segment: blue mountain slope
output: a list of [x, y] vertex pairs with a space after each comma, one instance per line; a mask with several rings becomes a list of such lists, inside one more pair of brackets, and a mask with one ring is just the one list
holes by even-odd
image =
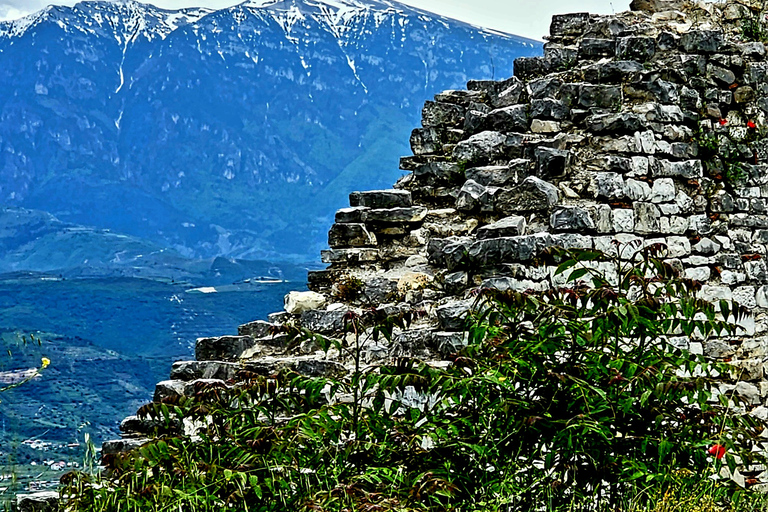
[[399, 175], [397, 157], [407, 153], [408, 133], [418, 122], [421, 103], [440, 90], [463, 86], [466, 80], [510, 76], [514, 57], [540, 53], [539, 43], [480, 29], [389, 1], [327, 0], [252, 1], [216, 12], [203, 9], [169, 11], [134, 2], [82, 2], [73, 7], [51, 7], [23, 20], [0, 23], [0, 204], [49, 212], [65, 222], [104, 228], [137, 237], [187, 257], [285, 258], [290, 254], [314, 259], [335, 208], [342, 206], [349, 190], [390, 186]]

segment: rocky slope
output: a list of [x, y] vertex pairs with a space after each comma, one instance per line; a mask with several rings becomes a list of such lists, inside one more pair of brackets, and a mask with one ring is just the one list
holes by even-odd
[[539, 54], [541, 44], [441, 18], [394, 2], [349, 0], [333, 1], [287, 0], [244, 3], [221, 11], [190, 9], [170, 11], [131, 1], [87, 1], [70, 8], [53, 6], [26, 18], [0, 25], [0, 204], [46, 211], [67, 222], [138, 237], [187, 257], [284, 258], [295, 253], [304, 261], [315, 256], [324, 236], [316, 227], [356, 182], [375, 187], [386, 186], [399, 176], [391, 163], [403, 149], [404, 135], [418, 117], [418, 97], [462, 84], [470, 77], [490, 77], [510, 74], [514, 57]]

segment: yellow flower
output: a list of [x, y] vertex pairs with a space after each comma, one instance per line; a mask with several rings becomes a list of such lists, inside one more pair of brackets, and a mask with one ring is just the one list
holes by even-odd
[[44, 357], [42, 357], [41, 362], [42, 360], [42, 365], [41, 369], [45, 368], [50, 365], [50, 361], [48, 358]]

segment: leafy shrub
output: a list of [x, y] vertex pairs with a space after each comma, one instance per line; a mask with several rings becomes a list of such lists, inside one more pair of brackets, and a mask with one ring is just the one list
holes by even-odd
[[[352, 357], [354, 370], [344, 379], [308, 378], [285, 369], [274, 376], [243, 371], [230, 385], [198, 383], [193, 396], [154, 404], [143, 411], [172, 429], [183, 418], [201, 425], [196, 432], [165, 434], [133, 452], [110, 457], [104, 477], [70, 474], [63, 490], [71, 510], [320, 511], [648, 510], [665, 504], [670, 495], [704, 487], [711, 502], [738, 499], [743, 492], [709, 479], [723, 468], [762, 461], [752, 450], [763, 425], [731, 411], [739, 397], [717, 394], [716, 379], [729, 374], [730, 366], [711, 362], [667, 343], [670, 333], [685, 340], [733, 334], [737, 328], [721, 318], [737, 318], [745, 312], [724, 302], [716, 307], [697, 298], [698, 283], [680, 278], [661, 258], [663, 247], [624, 247], [625, 259], [590, 251], [552, 249], [542, 254], [540, 262], [557, 266], [551, 291], [507, 292], [490, 289], [477, 290], [475, 308], [468, 321], [469, 344], [453, 356], [448, 367], [407, 358], [379, 366], [363, 366], [360, 355], [368, 342], [407, 327], [412, 317], [348, 313], [344, 332], [333, 338], [295, 331]], [[723, 462], [707, 454], [707, 449], [715, 443], [726, 448]]]

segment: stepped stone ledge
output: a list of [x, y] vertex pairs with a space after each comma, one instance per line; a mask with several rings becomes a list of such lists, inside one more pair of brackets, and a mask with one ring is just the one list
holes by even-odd
[[[517, 59], [512, 77], [499, 81], [469, 81], [466, 90], [442, 91], [424, 105], [422, 125], [411, 136], [412, 155], [401, 158], [400, 168], [406, 172], [391, 189], [350, 193], [349, 207], [340, 209], [329, 232], [329, 250], [321, 252], [326, 269], [309, 273], [308, 284], [312, 295], [292, 294], [286, 298], [286, 309], [240, 327], [238, 335], [198, 339], [195, 360], [175, 363], [169, 381], [158, 384], [157, 397], [188, 393], [198, 381], [236, 386], [240, 370], [268, 376], [286, 366], [306, 375], [340, 375], [351, 370], [353, 363], [334, 350], [326, 351], [310, 342], [290, 343], [279, 327], [289, 325], [341, 337], [346, 313], [375, 307], [387, 313], [416, 310], [425, 312], [408, 329], [396, 331], [392, 341], [368, 341], [362, 348], [366, 365], [409, 354], [445, 366], [446, 357], [467, 342], [461, 328], [474, 303], [467, 292], [478, 285], [510, 290], [544, 289], [550, 282], [553, 269], [528, 264], [538, 251], [551, 246], [594, 248], [615, 254], [616, 243], [667, 244], [667, 261], [690, 277], [704, 282], [699, 295], [707, 300], [729, 300], [749, 308], [751, 316], [740, 321], [740, 335], [726, 339], [674, 339], [676, 346], [744, 367], [740, 382], [723, 382], [721, 391], [734, 391], [752, 405], [744, 411], [763, 421], [768, 417], [768, 264], [768, 63], [765, 44], [743, 39], [739, 20], [765, 9], [760, 1], [744, 0], [712, 3], [671, 0], [632, 0], [632, 10], [609, 16], [577, 13], [554, 16], [542, 57]], [[133, 417], [123, 421], [124, 439], [105, 443], [104, 454], [127, 450], [141, 443], [149, 426]], [[708, 137], [720, 140], [738, 163], [738, 177], [715, 164], [705, 145]]]

